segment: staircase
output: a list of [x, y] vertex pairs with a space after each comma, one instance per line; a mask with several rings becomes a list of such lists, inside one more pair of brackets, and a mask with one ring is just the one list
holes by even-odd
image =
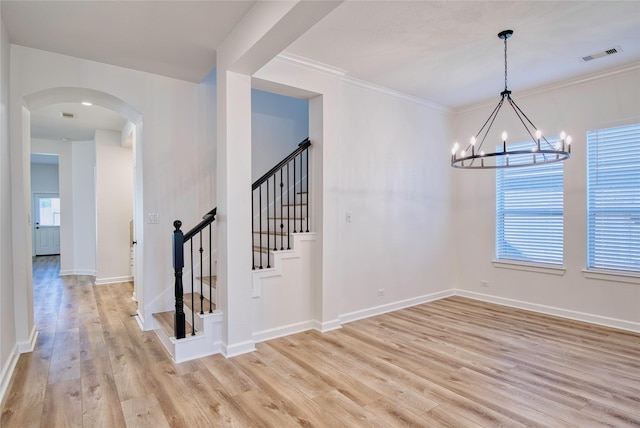
[[[212, 234], [216, 213], [216, 207], [204, 216], [202, 221], [188, 232], [182, 233], [180, 220], [174, 221], [173, 244], [173, 264], [175, 275], [175, 309], [153, 314], [155, 331], [175, 362], [181, 362], [221, 352], [222, 325], [223, 315], [216, 307], [217, 297], [214, 254]], [[310, 141], [306, 139], [298, 145], [297, 149], [275, 166], [252, 185], [253, 270], [268, 275], [280, 275], [275, 269], [274, 253], [285, 252], [293, 253], [294, 240], [292, 235], [310, 231], [308, 196], [309, 192], [308, 174]], [[187, 265], [185, 285], [183, 281], [185, 261]]]
[[310, 223], [309, 218], [308, 192], [309, 188], [308, 176], [310, 140], [306, 139], [299, 144], [297, 149], [266, 173], [252, 185], [252, 203], [253, 251], [252, 270], [272, 268], [273, 256], [272, 252], [292, 250], [292, 233], [309, 232]]

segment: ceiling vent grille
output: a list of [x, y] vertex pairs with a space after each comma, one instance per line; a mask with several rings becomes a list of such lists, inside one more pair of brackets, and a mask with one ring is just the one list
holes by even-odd
[[600, 58], [614, 54], [620, 52], [622, 52], [621, 46], [617, 46], [597, 53], [582, 57], [582, 61], [585, 62]]
[[75, 118], [75, 114], [73, 113], [65, 112], [61, 112], [61, 116], [64, 118], [67, 118], [71, 119]]

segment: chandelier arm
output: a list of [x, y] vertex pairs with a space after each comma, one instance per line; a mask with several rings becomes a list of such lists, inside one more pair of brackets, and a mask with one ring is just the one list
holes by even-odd
[[503, 96], [492, 112], [488, 118], [482, 126], [478, 132], [475, 137], [478, 138], [482, 132], [489, 122], [491, 122], [484, 135], [478, 147], [478, 151], [481, 148], [491, 127], [501, 108], [504, 101], [504, 97]]
[[[537, 128], [528, 117], [520, 108], [515, 102], [516, 101], [512, 100], [512, 106], [516, 108], [515, 109], [522, 114], [522, 115], [527, 121], [534, 129], [538, 129]], [[550, 149], [554, 148], [552, 144], [542, 135], [541, 138], [543, 139]], [[534, 140], [535, 142], [535, 137]]]
[[523, 119], [523, 115], [524, 117], [535, 130], [536, 128], [535, 126], [522, 111], [513, 100], [511, 97], [508, 97], [509, 102], [517, 116], [523, 125], [527, 132], [535, 143], [536, 140], [534, 136], [531, 132], [525, 121]]
[[[485, 123], [478, 132], [475, 137], [476, 139], [483, 133], [481, 132], [487, 127], [484, 133], [477, 148], [477, 152], [475, 153], [480, 153], [484, 143], [491, 128], [502, 106], [504, 100], [504, 96], [499, 102]], [[470, 165], [473, 165], [475, 158], [473, 158]], [[471, 144], [469, 144], [466, 150], [468, 151]], [[489, 124], [488, 128], [487, 124]]]
[[[487, 128], [481, 140], [481, 142], [478, 148], [479, 149], [481, 148], [484, 143], [493, 124], [498, 115], [499, 111], [502, 106], [504, 99], [505, 98], [502, 98], [497, 108], [488, 119], [487, 122], [490, 120], [489, 126]], [[481, 130], [478, 135], [483, 131]]]

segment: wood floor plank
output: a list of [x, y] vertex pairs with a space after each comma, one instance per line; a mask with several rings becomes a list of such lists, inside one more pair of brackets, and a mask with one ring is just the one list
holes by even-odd
[[154, 333], [141, 331], [136, 321], [136, 304], [131, 298], [134, 286], [128, 283], [95, 286], [92, 277], [80, 276], [58, 277], [58, 257], [39, 257], [34, 264], [34, 316], [39, 334], [35, 351], [20, 356], [1, 409], [1, 428], [31, 427], [181, 427], [185, 426], [272, 427], [399, 427], [410, 426], [433, 427], [631, 427], [640, 425], [640, 334], [627, 332], [458, 297], [452, 297], [349, 323], [331, 332], [308, 331], [258, 344], [254, 353], [228, 359], [218, 355], [178, 364], [172, 362]]
[[74, 380], [64, 381], [48, 385], [45, 394], [44, 405], [41, 418], [41, 427], [45, 428], [50, 427], [67, 427], [71, 428], [83, 426], [82, 409], [82, 399], [81, 382], [79, 378]]
[[115, 382], [108, 357], [103, 357], [91, 360], [82, 361], [81, 374], [83, 413], [83, 426], [104, 427], [113, 427], [124, 426], [125, 422]]

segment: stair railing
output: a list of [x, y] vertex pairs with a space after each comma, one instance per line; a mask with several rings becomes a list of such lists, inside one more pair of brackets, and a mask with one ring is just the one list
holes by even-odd
[[[309, 148], [312, 142], [307, 138], [299, 144], [297, 149], [287, 156], [259, 179], [252, 186], [252, 217], [253, 253], [252, 270], [265, 268], [263, 258], [266, 250], [266, 269], [271, 267], [270, 251], [284, 250], [286, 237], [286, 250], [291, 249], [290, 236], [291, 232], [309, 232], [309, 173]], [[301, 203], [303, 195], [306, 195], [305, 203]], [[306, 205], [306, 217], [302, 211]], [[299, 216], [295, 209], [300, 206]], [[299, 194], [300, 203], [295, 202]]]
[[215, 220], [217, 208], [215, 208], [203, 216], [203, 220], [190, 230], [184, 234], [181, 230], [182, 222], [176, 219], [173, 224], [175, 229], [173, 233], [173, 264], [175, 280], [175, 305], [174, 328], [176, 339], [186, 338], [186, 322], [183, 304], [184, 304], [183, 276], [184, 260], [184, 247], [187, 241], [190, 245], [191, 290], [191, 314], [192, 318], [191, 323], [191, 336], [196, 334], [194, 326], [195, 325], [194, 314], [196, 310], [194, 299], [194, 249], [193, 251], [194, 237], [198, 240], [199, 247], [200, 271], [200, 314], [204, 314], [204, 295], [203, 284], [204, 280], [203, 267], [203, 232], [208, 231], [209, 282], [209, 313], [213, 313], [212, 300], [213, 302], [212, 259], [212, 225]]

